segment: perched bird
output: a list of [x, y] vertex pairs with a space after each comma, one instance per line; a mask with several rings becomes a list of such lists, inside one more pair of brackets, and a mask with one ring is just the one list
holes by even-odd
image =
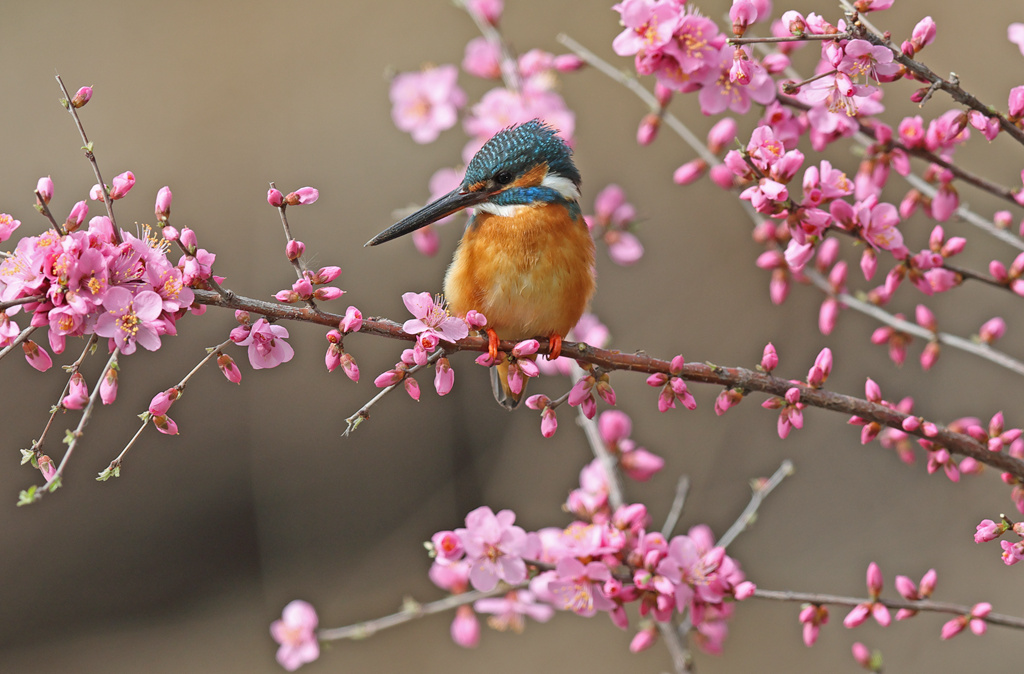
[[[572, 150], [553, 128], [538, 119], [497, 132], [474, 156], [459, 187], [375, 236], [366, 245], [374, 245], [405, 235], [464, 208], [475, 208], [444, 279], [444, 295], [450, 311], [462, 318], [472, 309], [486, 316], [490, 355], [496, 360], [498, 339], [519, 340], [543, 336], [551, 340], [551, 360], [560, 355], [562, 338], [579, 320], [595, 291], [594, 244], [578, 204], [581, 177], [571, 158]], [[505, 358], [492, 369], [492, 387], [497, 401], [509, 410], [517, 406], [525, 391], [514, 394], [508, 387], [509, 361]]]

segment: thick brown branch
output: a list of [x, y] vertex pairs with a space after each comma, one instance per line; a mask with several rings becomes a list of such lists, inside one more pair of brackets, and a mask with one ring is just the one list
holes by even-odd
[[[799, 389], [801, 402], [811, 406], [860, 417], [866, 421], [901, 430], [903, 421], [912, 416], [863, 399], [819, 389], [745, 368], [720, 366], [708, 363], [687, 363], [678, 375], [681, 379], [781, 397], [791, 388]], [[334, 328], [340, 323], [342, 315], [290, 306], [234, 295], [229, 299], [211, 291], [195, 290], [196, 301], [203, 304], [247, 311], [275, 319], [302, 321]], [[601, 349], [582, 343], [564, 342], [561, 354], [582, 363], [591, 363], [609, 371], [621, 370], [652, 374], [656, 373], [671, 374], [669, 361], [654, 358], [642, 353], [627, 354], [612, 350]], [[952, 453], [967, 456], [1024, 480], [1024, 462], [1003, 453], [989, 451], [986, 446], [967, 435], [954, 432], [937, 424], [938, 432], [933, 436], [925, 436], [922, 426], [910, 434], [945, 447]], [[360, 332], [405, 341], [415, 341], [415, 336], [404, 332], [399, 324], [383, 318], [365, 318]], [[487, 336], [471, 336], [452, 344], [444, 344], [445, 351], [451, 353], [461, 350], [483, 352], [488, 348]], [[517, 343], [503, 339], [498, 348], [510, 353]], [[547, 340], [541, 340], [540, 354], [549, 354], [550, 345]]]

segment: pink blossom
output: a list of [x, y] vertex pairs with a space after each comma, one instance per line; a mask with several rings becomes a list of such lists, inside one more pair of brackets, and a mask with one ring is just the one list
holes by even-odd
[[558, 560], [555, 571], [555, 579], [548, 584], [549, 591], [561, 602], [562, 609], [570, 610], [584, 617], [591, 617], [599, 611], [610, 611], [616, 604], [606, 597], [602, 590], [602, 585], [612, 577], [607, 566], [600, 562], [590, 562], [585, 565], [577, 559], [570, 557], [565, 557]]
[[488, 507], [483, 506], [466, 515], [466, 527], [454, 530], [461, 540], [470, 564], [469, 580], [475, 589], [486, 592], [494, 588], [499, 580], [516, 585], [526, 579], [527, 571], [522, 556], [528, 549], [527, 534], [522, 528], [514, 525], [515, 513], [510, 510], [503, 510], [496, 514]]
[[239, 346], [247, 346], [250, 363], [254, 369], [272, 368], [282, 363], [290, 361], [294, 355], [294, 349], [284, 340], [290, 335], [285, 327], [270, 323], [264, 318], [260, 318], [252, 326], [247, 337], [237, 342]]
[[679, 24], [681, 13], [678, 7], [669, 2], [655, 2], [651, 0], [625, 0], [611, 8], [620, 13], [622, 25], [626, 28], [613, 40], [613, 49], [619, 56], [629, 56], [644, 52], [656, 52], [667, 46], [672, 39]]
[[744, 85], [733, 81], [730, 74], [733, 62], [733, 49], [729, 47], [722, 47], [716, 58], [712, 57], [708, 62], [714, 64], [709, 67], [706, 74], [701, 80], [702, 87], [698, 95], [701, 111], [706, 115], [716, 115], [728, 109], [738, 114], [744, 114], [750, 109], [751, 101], [766, 105], [775, 99], [776, 93], [774, 82], [759, 64], [749, 78], [749, 84]]
[[547, 622], [554, 615], [554, 609], [549, 605], [542, 603], [538, 603], [536, 595], [529, 590], [513, 590], [503, 597], [497, 598], [487, 598], [476, 601], [472, 607], [479, 613], [493, 614], [487, 621], [489, 626], [500, 631], [509, 629], [520, 634], [525, 628], [525, 619], [529, 617], [539, 622]]
[[315, 609], [308, 603], [300, 600], [294, 600], [284, 607], [281, 619], [275, 621], [271, 624], [270, 631], [273, 639], [281, 645], [276, 654], [276, 658], [280, 665], [289, 671], [294, 671], [304, 664], [315, 661], [319, 656], [319, 646], [316, 634], [318, 619]]
[[275, 188], [269, 188], [267, 195], [267, 200], [270, 205], [274, 207], [279, 208], [284, 205], [284, 194]]
[[11, 215], [4, 213], [0, 213], [0, 242], [6, 241], [11, 235], [22, 223], [11, 216]]
[[497, 25], [501, 17], [504, 6], [504, 0], [466, 0], [466, 5], [469, 10], [492, 25]]
[[137, 344], [151, 351], [159, 349], [161, 329], [158, 322], [162, 309], [162, 299], [158, 294], [150, 290], [141, 290], [135, 295], [125, 287], [117, 286], [109, 289], [103, 299], [104, 313], [100, 314], [95, 326], [95, 333], [102, 337], [109, 337], [125, 356], [134, 353]]
[[464, 319], [449, 315], [445, 306], [439, 299], [435, 299], [428, 292], [418, 293], [408, 292], [402, 295], [403, 303], [415, 318], [407, 321], [403, 324], [403, 330], [410, 334], [421, 335], [430, 335], [445, 341], [454, 342], [464, 338], [469, 335], [469, 329]]
[[877, 82], [881, 79], [889, 79], [900, 71], [900, 65], [893, 62], [893, 54], [889, 48], [879, 45], [873, 45], [865, 40], [855, 39], [850, 41], [844, 46], [842, 62], [837, 66], [839, 70], [855, 79], [862, 77]]
[[1022, 54], [1024, 54], [1024, 23], [1015, 23], [1017, 22], [1008, 24], [1007, 35], [1007, 39], [1012, 43], [1018, 46]]
[[462, 65], [463, 70], [472, 75], [487, 79], [499, 79], [501, 75], [501, 53], [499, 45], [482, 36], [470, 40], [466, 45]]
[[458, 112], [466, 103], [466, 95], [457, 84], [458, 70], [453, 64], [423, 69], [419, 72], [400, 73], [391, 82], [390, 96], [392, 103], [392, 119], [400, 130], [410, 133], [414, 141], [420, 144], [434, 142], [441, 132], [454, 126], [457, 120]]

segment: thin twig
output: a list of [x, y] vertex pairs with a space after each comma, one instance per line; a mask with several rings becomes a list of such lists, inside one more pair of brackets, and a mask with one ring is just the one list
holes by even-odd
[[[820, 605], [827, 604], [846, 606], [856, 606], [860, 604], [868, 604], [874, 601], [891, 609], [903, 609], [962, 615], [970, 615], [973, 606], [927, 600], [906, 600], [858, 598], [826, 594], [767, 590], [758, 587], [754, 593], [754, 597], [779, 601], [808, 603]], [[1024, 629], [1024, 618], [996, 613], [990, 613], [985, 616], [976, 618], [994, 625]]]
[[[118, 477], [123, 459], [139, 438], [152, 419], [150, 415], [143, 415], [143, 420], [139, 428], [130, 440], [119, 454], [100, 475], [97, 479], [103, 482], [111, 476]], [[205, 365], [226, 347], [231, 344], [233, 340], [229, 339], [214, 347], [207, 349], [207, 353], [174, 387], [182, 394], [191, 379]]]
[[78, 129], [83, 142], [83, 150], [92, 167], [99, 186], [107, 213], [112, 225], [113, 235], [117, 244], [123, 243], [120, 232], [117, 226], [113, 211], [113, 205], [107, 187], [104, 182], [96, 159], [82, 123], [76, 109], [71, 103], [72, 97], [58, 73], [56, 79], [65, 97], [65, 107], [72, 117]]
[[408, 597], [401, 611], [387, 616], [337, 628], [321, 629], [317, 631], [317, 636], [320, 641], [331, 641], [345, 639], [361, 639], [369, 637], [382, 630], [431, 615], [448, 611], [481, 599], [502, 595], [514, 590], [525, 588], [528, 583], [512, 586], [501, 584], [496, 588], [488, 592], [472, 591], [449, 596], [437, 601], [421, 604]]
[[682, 634], [673, 619], [669, 621], [657, 623], [660, 633], [670, 654], [676, 674], [689, 674], [692, 670], [692, 658], [684, 643]]
[[[55, 472], [42, 487], [34, 486], [20, 493], [18, 505], [24, 505], [40, 500], [45, 494], [54, 490], [60, 486], [64, 471], [70, 458], [77, 446], [79, 440], [83, 437], [85, 428], [88, 424], [95, 409], [101, 388], [98, 384], [91, 393], [76, 428], [68, 433], [68, 446]], [[118, 347], [111, 354], [100, 376], [100, 380], [106, 376], [107, 371], [116, 365], [120, 351]]]
[[682, 512], [690, 486], [690, 481], [688, 475], [683, 475], [678, 479], [674, 500], [661, 531], [662, 535], [665, 539], [671, 538]]
[[[614, 512], [624, 504], [620, 473], [616, 458], [612, 456], [605, 445], [596, 421], [587, 417], [584, 413], [582, 404], [577, 409], [577, 422], [583, 430], [594, 455], [600, 462], [605, 473], [608, 485], [608, 502]], [[586, 375], [577, 362], [573, 361], [571, 365], [571, 378], [574, 385]]]
[[445, 349], [440, 348], [428, 356], [427, 362], [423, 365], [415, 365], [405, 370], [403, 378], [393, 384], [384, 387], [355, 413], [346, 419], [346, 428], [341, 437], [348, 437], [362, 422], [370, 417], [369, 410], [389, 393], [400, 385], [404, 385], [406, 378], [419, 371], [430, 366], [445, 355]]
[[738, 535], [754, 522], [758, 509], [765, 498], [787, 477], [793, 474], [794, 470], [792, 462], [787, 459], [783, 461], [781, 465], [770, 478], [762, 483], [757, 484], [753, 491], [750, 501], [747, 506], [731, 526], [715, 544], [725, 549], [733, 542]]

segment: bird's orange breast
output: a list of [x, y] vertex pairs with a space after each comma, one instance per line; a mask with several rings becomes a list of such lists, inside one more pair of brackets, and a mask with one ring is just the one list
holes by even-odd
[[586, 309], [595, 288], [594, 267], [594, 244], [582, 216], [573, 217], [563, 204], [539, 204], [534, 206], [523, 206], [513, 215], [505, 217], [479, 211], [462, 238], [444, 282], [445, 297], [453, 313], [462, 316], [474, 309], [484, 314], [490, 327], [503, 339], [519, 339], [556, 334], [563, 336], [574, 326]]

